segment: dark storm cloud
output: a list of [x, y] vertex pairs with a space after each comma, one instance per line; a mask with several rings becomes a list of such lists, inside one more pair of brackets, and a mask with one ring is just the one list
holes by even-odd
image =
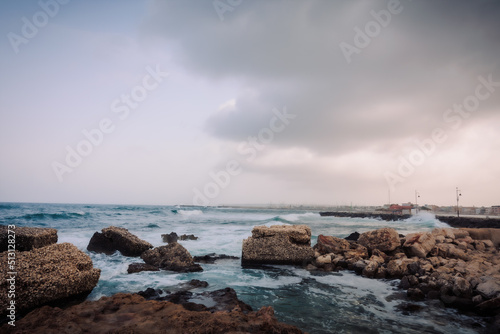
[[[500, 81], [499, 61], [500, 47], [500, 3], [496, 1], [400, 1], [398, 14], [391, 14], [390, 22], [357, 54], [352, 54], [349, 64], [339, 46], [342, 41], [355, 46], [355, 26], [364, 30], [367, 23], [375, 20], [371, 11], [379, 12], [398, 2], [383, 1], [245, 1], [225, 13], [222, 22], [210, 1], [157, 1], [151, 9], [151, 15], [144, 25], [143, 34], [148, 38], [160, 38], [174, 49], [174, 58], [188, 70], [207, 78], [240, 80], [248, 89], [237, 96], [234, 110], [213, 113], [207, 121], [206, 130], [215, 137], [238, 142], [257, 132], [267, 123], [273, 107], [285, 107], [298, 118], [272, 144], [282, 146], [298, 146], [323, 154], [335, 154], [358, 149], [389, 150], [408, 138], [428, 136], [432, 129], [443, 124], [443, 112], [455, 103], [461, 103], [466, 95], [473, 94], [478, 82], [477, 76], [492, 74], [495, 81]], [[484, 102], [474, 116], [476, 120], [495, 111], [492, 106], [498, 105], [500, 93]]]

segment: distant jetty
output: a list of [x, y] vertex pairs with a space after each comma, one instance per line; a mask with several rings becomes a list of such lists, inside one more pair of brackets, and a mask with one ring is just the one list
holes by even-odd
[[[500, 218], [464, 217], [448, 216], [436, 215], [436, 219], [442, 222], [446, 223], [452, 227], [461, 228], [500, 228]], [[368, 218], [379, 219], [387, 221], [395, 221], [409, 219], [412, 215], [407, 214], [401, 215], [388, 213], [368, 212], [350, 212], [341, 211], [337, 212], [319, 212], [320, 216], [328, 216], [352, 218]]]
[[389, 213], [364, 212], [344, 212], [338, 211], [340, 212], [319, 212], [320, 216], [348, 217], [349, 218], [370, 218], [379, 219], [387, 221], [395, 221], [408, 219], [412, 216], [408, 214], [400, 215]]

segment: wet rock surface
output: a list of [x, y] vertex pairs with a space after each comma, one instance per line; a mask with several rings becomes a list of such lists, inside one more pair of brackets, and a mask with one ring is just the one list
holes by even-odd
[[212, 264], [216, 262], [218, 260], [237, 260], [241, 259], [239, 257], [222, 254], [211, 253], [203, 256], [193, 256], [194, 262]]
[[142, 240], [124, 228], [110, 226], [110, 227], [102, 229], [102, 233], [95, 232], [88, 245], [86, 250], [100, 253], [104, 253], [110, 255], [119, 250], [123, 256], [137, 257], [147, 250], [154, 247], [148, 242]]
[[[16, 252], [15, 295], [16, 309], [19, 315], [36, 307], [46, 304], [59, 304], [74, 299], [80, 299], [86, 297], [97, 284], [100, 276], [100, 269], [94, 268], [91, 258], [75, 246], [68, 243], [55, 244], [25, 252]], [[7, 308], [8, 298], [7, 294], [8, 290], [6, 279], [1, 279], [0, 284], [0, 304], [1, 314]], [[7, 267], [7, 252], [2, 252], [0, 256], [0, 272], [4, 278], [10, 270]]]
[[15, 227], [10, 229], [5, 225], [0, 225], [0, 252], [8, 251], [9, 229], [14, 237], [12, 240], [15, 240], [15, 249], [19, 251], [29, 251], [33, 249], [43, 247], [57, 243], [58, 239], [57, 230], [52, 228], [19, 227]]
[[311, 229], [305, 225], [297, 225], [293, 226], [285, 225], [275, 225], [270, 227], [262, 226], [257, 226], [253, 228], [251, 237], [243, 240], [242, 251], [242, 265], [277, 264], [304, 264], [310, 261], [314, 258], [314, 251], [311, 247]]
[[154, 249], [145, 251], [141, 256], [145, 263], [162, 269], [178, 272], [196, 272], [203, 271], [202, 267], [198, 264], [194, 263], [193, 259], [189, 252], [181, 245], [175, 242], [167, 245], [154, 248]]
[[[475, 312], [480, 315], [497, 316], [500, 312], [500, 259], [499, 252], [491, 238], [495, 238], [493, 233], [471, 233], [466, 229], [435, 229], [431, 232], [414, 233], [396, 238], [397, 233], [387, 228], [361, 234], [357, 242], [348, 240], [348, 248], [343, 239], [332, 237], [318, 236], [318, 243], [314, 248], [316, 252], [315, 259], [307, 269], [328, 271], [348, 269], [370, 278], [378, 278], [401, 279], [400, 288], [407, 290], [407, 296], [412, 300], [439, 299], [444, 305]], [[482, 236], [490, 239], [480, 240]]]
[[130, 264], [127, 270], [128, 274], [135, 273], [146, 271], [158, 271], [160, 270], [159, 267], [144, 263], [134, 263]]
[[[277, 321], [274, 315], [274, 310], [270, 307], [264, 307], [256, 312], [248, 310], [243, 312], [240, 304], [234, 304], [234, 308], [223, 311], [189, 310], [185, 307], [168, 301], [146, 300], [138, 294], [117, 294], [111, 297], [104, 297], [97, 301], [88, 301], [68, 308], [64, 310], [47, 306], [35, 310], [17, 322], [15, 328], [6, 324], [0, 328], [2, 332], [7, 334], [14, 333], [41, 333], [45, 334], [66, 333], [80, 333], [89, 332], [98, 334], [103, 333], [134, 333], [138, 334], [147, 333], [238, 333], [303, 333], [300, 329]], [[227, 295], [231, 292], [223, 292]]]

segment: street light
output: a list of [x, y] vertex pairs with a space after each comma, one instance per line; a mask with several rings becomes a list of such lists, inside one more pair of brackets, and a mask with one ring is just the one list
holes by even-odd
[[461, 190], [458, 189], [458, 187], [456, 187], [457, 204], [457, 217], [460, 217], [459, 212], [459, 201], [461, 195], [462, 197]]
[[418, 214], [418, 199], [420, 196], [418, 191], [416, 190], [415, 189], [415, 194], [416, 210], [416, 214]]

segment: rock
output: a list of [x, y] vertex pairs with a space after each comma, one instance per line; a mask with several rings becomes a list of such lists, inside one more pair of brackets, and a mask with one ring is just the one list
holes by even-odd
[[462, 250], [456, 247], [455, 245], [451, 244], [438, 244], [437, 247], [438, 254], [440, 257], [447, 258], [461, 259], [465, 261], [469, 261], [469, 256]]
[[358, 243], [366, 247], [370, 251], [377, 249], [384, 252], [389, 252], [394, 250], [401, 245], [399, 234], [394, 229], [390, 228], [383, 228], [377, 230], [366, 232], [361, 234], [358, 240]]
[[417, 301], [420, 300], [424, 300], [425, 298], [425, 296], [423, 292], [418, 288], [409, 288], [407, 291], [407, 295], [409, 299]]
[[88, 251], [93, 251], [99, 253], [112, 254], [117, 250], [121, 252], [122, 255], [134, 257], [139, 256], [146, 250], [153, 248], [151, 244], [139, 238], [131, 233], [125, 228], [111, 226], [102, 230], [102, 233], [96, 232], [91, 239], [87, 248]]
[[465, 231], [469, 234], [472, 239], [477, 240], [489, 240], [496, 246], [494, 247], [499, 247], [500, 245], [500, 228], [466, 228], [462, 229], [459, 229]]
[[344, 239], [346, 240], [351, 241], [357, 241], [359, 238], [360, 234], [358, 232], [354, 232], [352, 233], [348, 236]]
[[370, 260], [367, 265], [363, 268], [362, 272], [363, 276], [372, 278], [376, 274], [380, 264], [378, 261], [374, 260]]
[[136, 273], [144, 271], [159, 271], [159, 268], [155, 266], [143, 263], [133, 263], [131, 264], [130, 264], [127, 271], [129, 274], [134, 273]]
[[350, 248], [350, 244], [347, 240], [339, 238], [333, 236], [329, 236], [319, 235], [317, 240], [317, 244], [313, 248], [322, 255], [332, 253], [337, 254], [341, 254]]
[[[68, 243], [50, 245], [27, 252], [15, 252], [16, 269], [15, 281], [16, 289], [15, 293], [16, 309], [19, 314], [48, 303], [61, 303], [66, 300], [86, 297], [97, 284], [100, 276], [100, 269], [94, 269], [90, 257], [73, 245]], [[8, 300], [8, 282], [3, 278], [0, 282], [0, 314], [4, 313], [7, 307]], [[5, 273], [10, 271], [7, 266], [8, 252], [2, 252], [0, 256], [0, 271], [3, 277], [9, 278]]]
[[472, 296], [472, 289], [468, 281], [461, 277], [455, 277], [453, 283], [452, 291], [455, 296], [460, 297], [467, 297], [471, 298]]
[[225, 259], [232, 260], [237, 260], [241, 259], [239, 257], [222, 254], [211, 253], [203, 256], [193, 256], [194, 262], [202, 263], [211, 264], [215, 263], [215, 261], [220, 260], [227, 260]]
[[500, 306], [500, 296], [483, 302], [478, 305], [477, 308], [484, 314], [499, 314]]
[[112, 333], [158, 334], [163, 333], [271, 333], [302, 333], [299, 329], [293, 326], [278, 322], [274, 316], [272, 308], [264, 307], [257, 312], [252, 311], [245, 313], [237, 306], [227, 312], [204, 312], [188, 311], [182, 306], [166, 301], [147, 301], [138, 294], [117, 294], [111, 297], [104, 297], [97, 301], [87, 301], [64, 310], [47, 306], [36, 310], [16, 322], [15, 328], [6, 324], [0, 329], [0, 331], [7, 334], [18, 332], [37, 334], [56, 333], [93, 333], [97, 334]]
[[193, 259], [189, 252], [181, 245], [177, 243], [171, 243], [167, 245], [158, 247], [151, 250], [148, 250], [142, 253], [141, 258], [148, 264], [167, 270], [179, 272], [196, 272], [203, 271], [202, 267], [198, 264], [195, 264]]
[[500, 282], [499, 282], [493, 278], [484, 278], [482, 283], [478, 284], [476, 288], [476, 289], [481, 295], [487, 299], [490, 299], [495, 298], [500, 296]]
[[8, 240], [15, 240], [15, 250], [22, 251], [29, 251], [33, 249], [43, 247], [57, 243], [58, 238], [56, 229], [50, 228], [22, 227], [17, 227], [10, 229], [5, 225], [0, 225], [0, 252], [7, 251], [9, 243]]
[[453, 232], [454, 229], [446, 228], [434, 228], [431, 233], [435, 237], [441, 236], [445, 239], [455, 239], [455, 236]]
[[436, 243], [434, 236], [430, 233], [412, 233], [407, 235], [405, 243], [403, 244], [403, 248], [406, 253], [408, 257], [416, 256], [420, 258], [425, 258], [430, 251], [432, 250]]
[[179, 237], [180, 240], [196, 240], [199, 238], [197, 237], [192, 234], [188, 235], [184, 234]]
[[169, 233], [171, 234], [163, 234], [161, 235], [163, 242], [171, 243], [175, 242], [179, 239], [178, 235], [174, 232]]
[[408, 264], [413, 262], [413, 260], [405, 258], [401, 258], [399, 259], [395, 259], [388, 262], [387, 267], [387, 272], [389, 276], [396, 278], [400, 278], [408, 274], [408, 270], [407, 268]]
[[321, 255], [321, 256], [316, 258], [315, 261], [316, 266], [321, 267], [325, 265], [333, 263], [332, 262], [332, 256], [329, 254], [325, 254], [327, 255]]
[[314, 250], [310, 247], [311, 231], [309, 227], [304, 225], [297, 225], [293, 226], [285, 225], [275, 225], [270, 227], [262, 226], [256, 226], [252, 231], [252, 237], [243, 240], [242, 251], [242, 265], [261, 264], [298, 264], [305, 265], [314, 259]]
[[343, 253], [346, 259], [367, 259], [369, 256], [367, 248], [363, 246], [356, 243], [352, 244], [351, 243], [351, 248]]

